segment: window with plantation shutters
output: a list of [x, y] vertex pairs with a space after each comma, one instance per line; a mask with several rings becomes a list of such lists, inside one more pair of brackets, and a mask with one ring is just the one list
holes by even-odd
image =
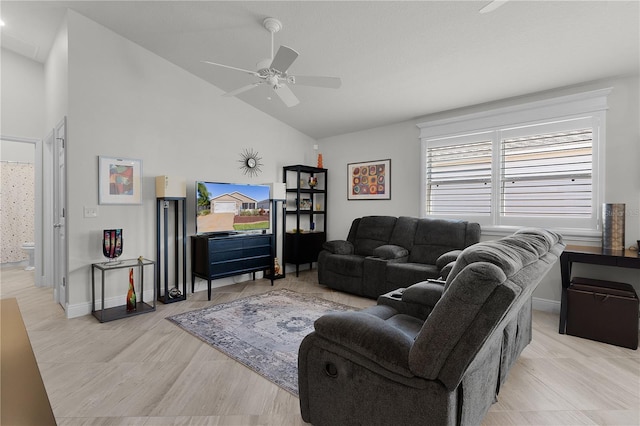
[[519, 227], [532, 226], [556, 229], [567, 234], [582, 235], [594, 235], [599, 229], [599, 206], [604, 198], [603, 189], [604, 164], [597, 153], [604, 152], [605, 121], [609, 88], [564, 97], [419, 124], [421, 129], [423, 178], [421, 199], [424, 215], [476, 221], [486, 230], [493, 228], [508, 231]]
[[572, 131], [540, 134], [501, 140], [501, 215], [506, 216], [589, 218], [592, 213], [592, 128], [587, 128]]
[[427, 149], [427, 197], [428, 203], [427, 210], [433, 214], [466, 214], [488, 216], [491, 212], [492, 143], [492, 140], [432, 147]]

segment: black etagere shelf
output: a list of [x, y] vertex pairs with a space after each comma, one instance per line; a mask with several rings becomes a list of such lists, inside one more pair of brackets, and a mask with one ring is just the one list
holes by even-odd
[[[327, 169], [303, 165], [283, 166], [283, 179], [286, 186], [286, 192], [287, 196], [285, 216], [291, 219], [289, 226], [295, 221], [295, 227], [288, 229], [285, 221], [284, 255], [283, 264], [296, 264], [296, 277], [299, 273], [299, 265], [308, 263], [310, 270], [316, 261], [323, 244], [326, 240], [327, 212], [327, 191], [328, 173]], [[310, 181], [315, 180], [315, 185]]]

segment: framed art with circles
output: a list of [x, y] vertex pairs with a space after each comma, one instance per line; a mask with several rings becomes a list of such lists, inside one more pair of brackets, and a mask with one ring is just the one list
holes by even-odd
[[385, 160], [380, 160], [347, 164], [348, 187], [347, 196], [347, 200], [389, 200], [391, 197], [391, 172], [390, 168], [391, 160], [387, 159]]

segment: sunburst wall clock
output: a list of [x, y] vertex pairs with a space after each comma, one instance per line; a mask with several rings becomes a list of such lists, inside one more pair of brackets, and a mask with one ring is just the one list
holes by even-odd
[[264, 165], [260, 162], [262, 158], [258, 155], [258, 152], [254, 152], [253, 149], [245, 149], [240, 155], [241, 159], [238, 160], [241, 164], [240, 168], [245, 175], [249, 175], [251, 177], [257, 176], [261, 171], [261, 166]]

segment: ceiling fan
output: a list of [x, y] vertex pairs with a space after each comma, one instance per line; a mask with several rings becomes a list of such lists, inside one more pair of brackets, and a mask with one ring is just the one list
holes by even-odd
[[262, 25], [271, 33], [271, 58], [262, 60], [256, 64], [257, 71], [253, 71], [209, 61], [201, 61], [208, 64], [244, 72], [257, 78], [256, 82], [225, 93], [223, 96], [234, 96], [265, 84], [270, 86], [287, 107], [292, 107], [298, 104], [299, 100], [287, 85], [299, 85], [338, 89], [341, 85], [341, 79], [337, 77], [315, 76], [299, 76], [289, 75], [287, 71], [299, 55], [296, 51], [286, 46], [281, 45], [274, 57], [274, 34], [282, 29], [282, 25], [280, 21], [274, 18], [265, 18]]

